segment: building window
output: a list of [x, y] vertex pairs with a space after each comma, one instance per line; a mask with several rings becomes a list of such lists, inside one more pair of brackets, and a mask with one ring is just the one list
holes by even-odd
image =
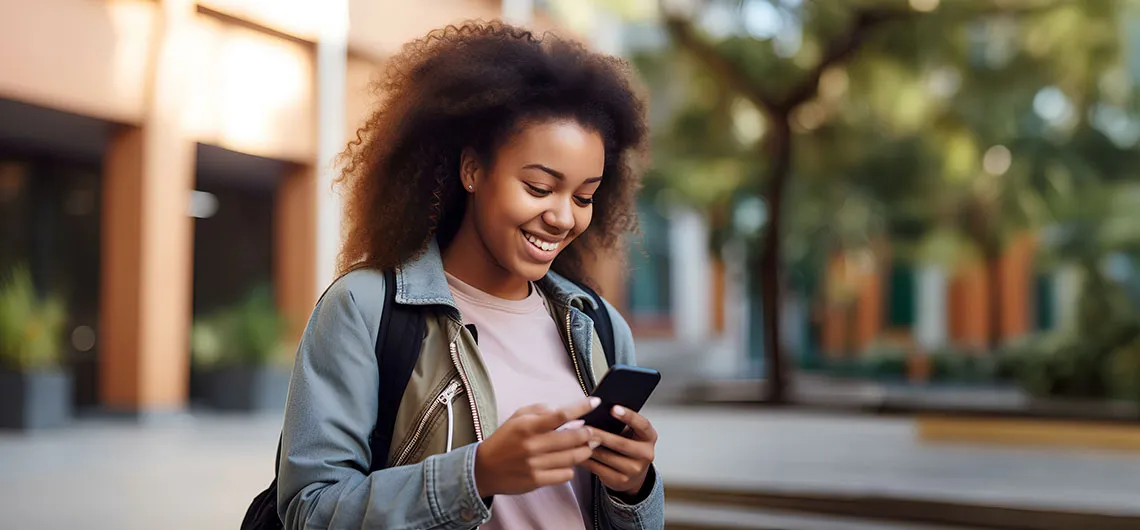
[[914, 269], [909, 264], [899, 263], [894, 263], [891, 269], [890, 278], [887, 284], [887, 327], [896, 328], [910, 328], [915, 324], [916, 302], [916, 278]]
[[629, 281], [629, 308], [635, 327], [669, 327], [672, 303], [670, 287], [671, 267], [669, 256], [669, 221], [651, 202], [639, 200], [638, 208], [642, 238], [631, 245], [629, 259], [630, 270]]

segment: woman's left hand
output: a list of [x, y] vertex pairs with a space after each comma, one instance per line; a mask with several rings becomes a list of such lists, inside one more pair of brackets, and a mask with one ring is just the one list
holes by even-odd
[[654, 460], [655, 446], [658, 434], [648, 419], [638, 413], [616, 405], [611, 412], [613, 416], [627, 425], [625, 436], [616, 435], [594, 428], [596, 435], [600, 437], [601, 443], [594, 451], [591, 459], [582, 464], [600, 479], [604, 485], [612, 491], [627, 495], [636, 495], [643, 488], [650, 466]]

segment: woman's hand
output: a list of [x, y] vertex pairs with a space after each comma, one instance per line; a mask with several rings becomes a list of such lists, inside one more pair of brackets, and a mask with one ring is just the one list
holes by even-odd
[[607, 488], [614, 492], [627, 495], [635, 495], [642, 490], [655, 454], [655, 445], [658, 435], [651, 423], [641, 414], [616, 405], [612, 411], [613, 416], [627, 425], [625, 436], [621, 436], [595, 429], [595, 434], [601, 441], [601, 446], [595, 449], [591, 459], [583, 465], [597, 476]]
[[588, 460], [600, 441], [596, 435], [602, 431], [582, 426], [580, 421], [570, 423], [598, 406], [598, 398], [590, 398], [555, 411], [543, 405], [533, 405], [520, 409], [477, 448], [475, 462], [475, 477], [478, 494], [484, 498], [499, 494], [522, 494], [545, 486], [563, 483], [574, 479], [574, 467]]

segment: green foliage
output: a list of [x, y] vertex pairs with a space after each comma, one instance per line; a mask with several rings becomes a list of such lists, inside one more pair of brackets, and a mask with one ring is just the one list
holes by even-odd
[[54, 296], [41, 300], [35, 290], [31, 274], [25, 267], [16, 267], [0, 285], [0, 366], [21, 371], [49, 369], [58, 366], [62, 351], [62, 334], [66, 319], [66, 310], [63, 301]]
[[1114, 348], [1109, 354], [1108, 361], [1104, 369], [1111, 397], [1116, 399], [1133, 401], [1140, 404], [1140, 336]]
[[931, 354], [931, 372], [930, 377], [932, 381], [940, 381], [960, 383], [992, 383], [995, 379], [995, 375], [997, 371], [997, 360], [986, 352], [974, 352], [958, 350], [953, 348], [945, 348]]
[[265, 286], [259, 286], [251, 291], [243, 302], [231, 308], [224, 309], [195, 322], [191, 331], [191, 347], [193, 363], [203, 367], [226, 366], [257, 366], [269, 364], [281, 358], [284, 346], [282, 336], [285, 330], [285, 322], [275, 305], [271, 290]]
[[[933, 246], [940, 262], [956, 252], [949, 242], [974, 255], [997, 252], [1013, 234], [1047, 225], [1046, 174], [1059, 168], [1088, 180], [1134, 178], [1133, 147], [1112, 141], [1086, 118], [1109, 105], [1133, 116], [1131, 82], [1122, 60], [1124, 40], [1119, 21], [1129, 13], [1124, 0], [1091, 0], [1079, 2], [968, 0], [943, 1], [932, 13], [913, 13], [904, 0], [769, 2], [800, 35], [798, 46], [748, 33], [743, 9], [766, 0], [706, 2], [692, 24], [700, 35], [702, 14], [726, 7], [739, 17], [724, 33], [702, 35], [716, 54], [742, 75], [732, 84], [706, 57], [686, 47], [641, 51], [637, 62], [655, 94], [669, 94], [656, 99], [655, 179], [701, 207], [722, 204], [736, 189], [762, 193], [769, 154], [760, 149], [774, 119], [754, 99], [780, 102], [803, 84], [831, 45], [852, 29], [859, 9], [888, 8], [902, 17], [867, 30], [857, 51], [825, 69], [815, 95], [792, 113], [794, 157], [785, 239], [789, 267], [806, 267], [839, 249], [853, 249], [886, 234], [899, 255], [924, 259]], [[1035, 99], [1044, 89], [1056, 90], [1067, 110], [1051, 123], [1036, 114]], [[987, 174], [983, 160], [989, 148], [1004, 144], [1013, 154], [1008, 168], [999, 175]], [[851, 196], [870, 208], [872, 222], [862, 224], [834, 216]], [[760, 137], [742, 133], [742, 129], [759, 129]], [[759, 116], [760, 127], [749, 127], [753, 115]]]
[[907, 376], [908, 356], [907, 351], [902, 346], [883, 342], [877, 342], [868, 347], [868, 348], [859, 359], [860, 371], [866, 376], [877, 378], [902, 379]]
[[[667, 26], [678, 47], [645, 52], [649, 85], [659, 95], [655, 125], [655, 184], [716, 213], [741, 195], [764, 195], [772, 151], [764, 150], [788, 111], [792, 132], [792, 177], [784, 198], [783, 264], [802, 277], [821, 277], [834, 254], [865, 255], [888, 239], [892, 261], [937, 263], [951, 273], [960, 264], [995, 258], [1015, 236], [1036, 232], [1044, 235], [1040, 265], [1074, 264], [1085, 272], [1076, 330], [1033, 337], [993, 354], [938, 352], [931, 357], [933, 380], [982, 381], [996, 378], [1015, 381], [1040, 395], [1083, 396], [1136, 395], [1138, 356], [1135, 338], [1126, 332], [1139, 314], [1123, 288], [1100, 271], [1107, 257], [1122, 253], [1140, 257], [1140, 175], [1135, 163], [1140, 135], [1140, 94], [1126, 58], [1135, 46], [1122, 30], [1139, 15], [1135, 1], [1123, 0], [943, 0], [932, 13], [914, 13], [906, 0], [859, 0], [847, 1], [715, 0], [704, 3], [691, 23], [673, 20]], [[878, 373], [897, 377], [905, 355], [879, 344], [862, 358], [828, 363], [827, 370], [850, 375]], [[799, 39], [750, 33], [743, 11], [764, 2]], [[831, 64], [820, 63], [854, 31], [866, 10], [891, 10], [890, 21], [864, 27], [854, 51]], [[702, 24], [702, 15], [728, 5], [737, 17], [715, 32]], [[709, 216], [718, 242], [732, 237], [731, 214]], [[806, 87], [794, 109], [780, 106]]]
[[1051, 333], [1027, 338], [1004, 348], [999, 354], [1000, 364], [998, 375], [1015, 382], [1033, 395], [1078, 398], [1102, 398], [1113, 397], [1140, 401], [1137, 386], [1140, 382], [1140, 372], [1136, 371], [1140, 363], [1140, 323], [1133, 319], [1117, 319], [1103, 324], [1096, 334], [1088, 335], [1073, 333]]

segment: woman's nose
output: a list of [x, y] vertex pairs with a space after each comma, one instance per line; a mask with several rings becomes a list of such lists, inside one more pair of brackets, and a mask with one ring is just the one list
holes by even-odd
[[543, 215], [543, 220], [554, 229], [561, 233], [570, 231], [574, 225], [574, 221], [571, 202], [571, 199], [557, 201], [557, 205], [547, 210]]

